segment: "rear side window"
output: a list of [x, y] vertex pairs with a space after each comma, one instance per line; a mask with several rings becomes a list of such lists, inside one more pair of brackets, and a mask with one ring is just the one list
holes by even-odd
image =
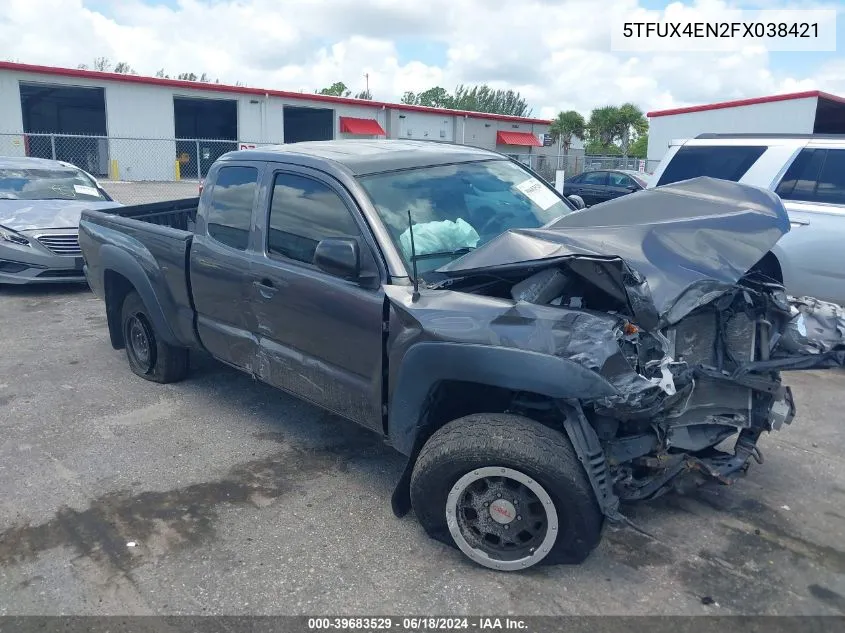
[[783, 199], [845, 205], [845, 150], [804, 149], [788, 169], [775, 192]]
[[816, 201], [833, 204], [845, 204], [845, 150], [836, 150], [832, 149], [827, 151], [827, 155], [824, 161], [818, 181], [816, 192]]
[[824, 160], [826, 151], [819, 149], [803, 149], [787, 170], [782, 180], [774, 192], [783, 199], [811, 201], [815, 199], [815, 191], [820, 169]]
[[594, 171], [592, 172], [587, 172], [582, 175], [580, 182], [583, 184], [600, 185], [604, 185], [607, 181], [607, 177], [608, 173], [604, 171]]
[[207, 214], [207, 226], [210, 237], [223, 244], [241, 250], [247, 250], [253, 205], [257, 188], [258, 170], [253, 167], [232, 166], [220, 168], [213, 186], [212, 195]]
[[663, 185], [703, 176], [717, 178], [737, 182], [766, 150], [766, 146], [686, 146], [679, 149], [670, 161], [660, 178], [657, 186]]

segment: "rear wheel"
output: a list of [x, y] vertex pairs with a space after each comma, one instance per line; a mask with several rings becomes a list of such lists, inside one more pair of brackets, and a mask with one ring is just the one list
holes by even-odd
[[169, 383], [181, 380], [186, 376], [188, 368], [188, 349], [172, 346], [164, 342], [157, 336], [150, 317], [139, 295], [133, 291], [126, 296], [123, 304], [121, 322], [127, 357], [130, 367], [135, 374], [147, 380], [160, 383]]
[[411, 481], [411, 500], [419, 520], [431, 536], [455, 546], [475, 562], [489, 568], [506, 571], [525, 569], [539, 563], [581, 563], [600, 541], [603, 518], [586, 475], [568, 439], [563, 434], [524, 417], [504, 414], [475, 414], [456, 420], [439, 429], [424, 446], [415, 465]]

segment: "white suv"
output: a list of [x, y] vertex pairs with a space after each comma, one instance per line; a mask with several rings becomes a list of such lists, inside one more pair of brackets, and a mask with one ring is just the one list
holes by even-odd
[[692, 139], [679, 142], [671, 147], [650, 179], [648, 188], [701, 176], [708, 176], [763, 187], [780, 195], [789, 215], [792, 229], [775, 246], [759, 266], [766, 272], [782, 281], [790, 294], [798, 296], [808, 295], [845, 305], [845, 135], [704, 134]]

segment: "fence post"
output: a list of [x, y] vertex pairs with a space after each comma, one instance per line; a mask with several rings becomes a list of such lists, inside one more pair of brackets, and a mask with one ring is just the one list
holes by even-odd
[[56, 150], [55, 139], [55, 135], [51, 134], [50, 136], [51, 146], [52, 159], [56, 161]]
[[199, 140], [195, 138], [196, 149], [197, 171], [197, 176], [198, 180], [202, 179], [201, 165], [200, 158], [200, 149]]

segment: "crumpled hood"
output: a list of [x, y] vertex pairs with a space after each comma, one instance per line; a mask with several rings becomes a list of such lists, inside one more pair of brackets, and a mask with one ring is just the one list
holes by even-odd
[[16, 231], [62, 228], [73, 228], [78, 226], [82, 211], [86, 209], [98, 210], [123, 206], [113, 201], [59, 200], [14, 200], [0, 199], [0, 226]]
[[[763, 189], [712, 178], [700, 177], [659, 188], [637, 192], [560, 218], [544, 228], [509, 230], [478, 249], [436, 270], [451, 277], [498, 267], [578, 256], [621, 260], [645, 279], [642, 294], [631, 302], [649, 302], [664, 320], [675, 321], [701, 303], [708, 296], [714, 296], [735, 283], [791, 229], [787, 213], [777, 195]], [[672, 309], [682, 296], [685, 306], [683, 310]], [[664, 319], [671, 309], [673, 318]]]

